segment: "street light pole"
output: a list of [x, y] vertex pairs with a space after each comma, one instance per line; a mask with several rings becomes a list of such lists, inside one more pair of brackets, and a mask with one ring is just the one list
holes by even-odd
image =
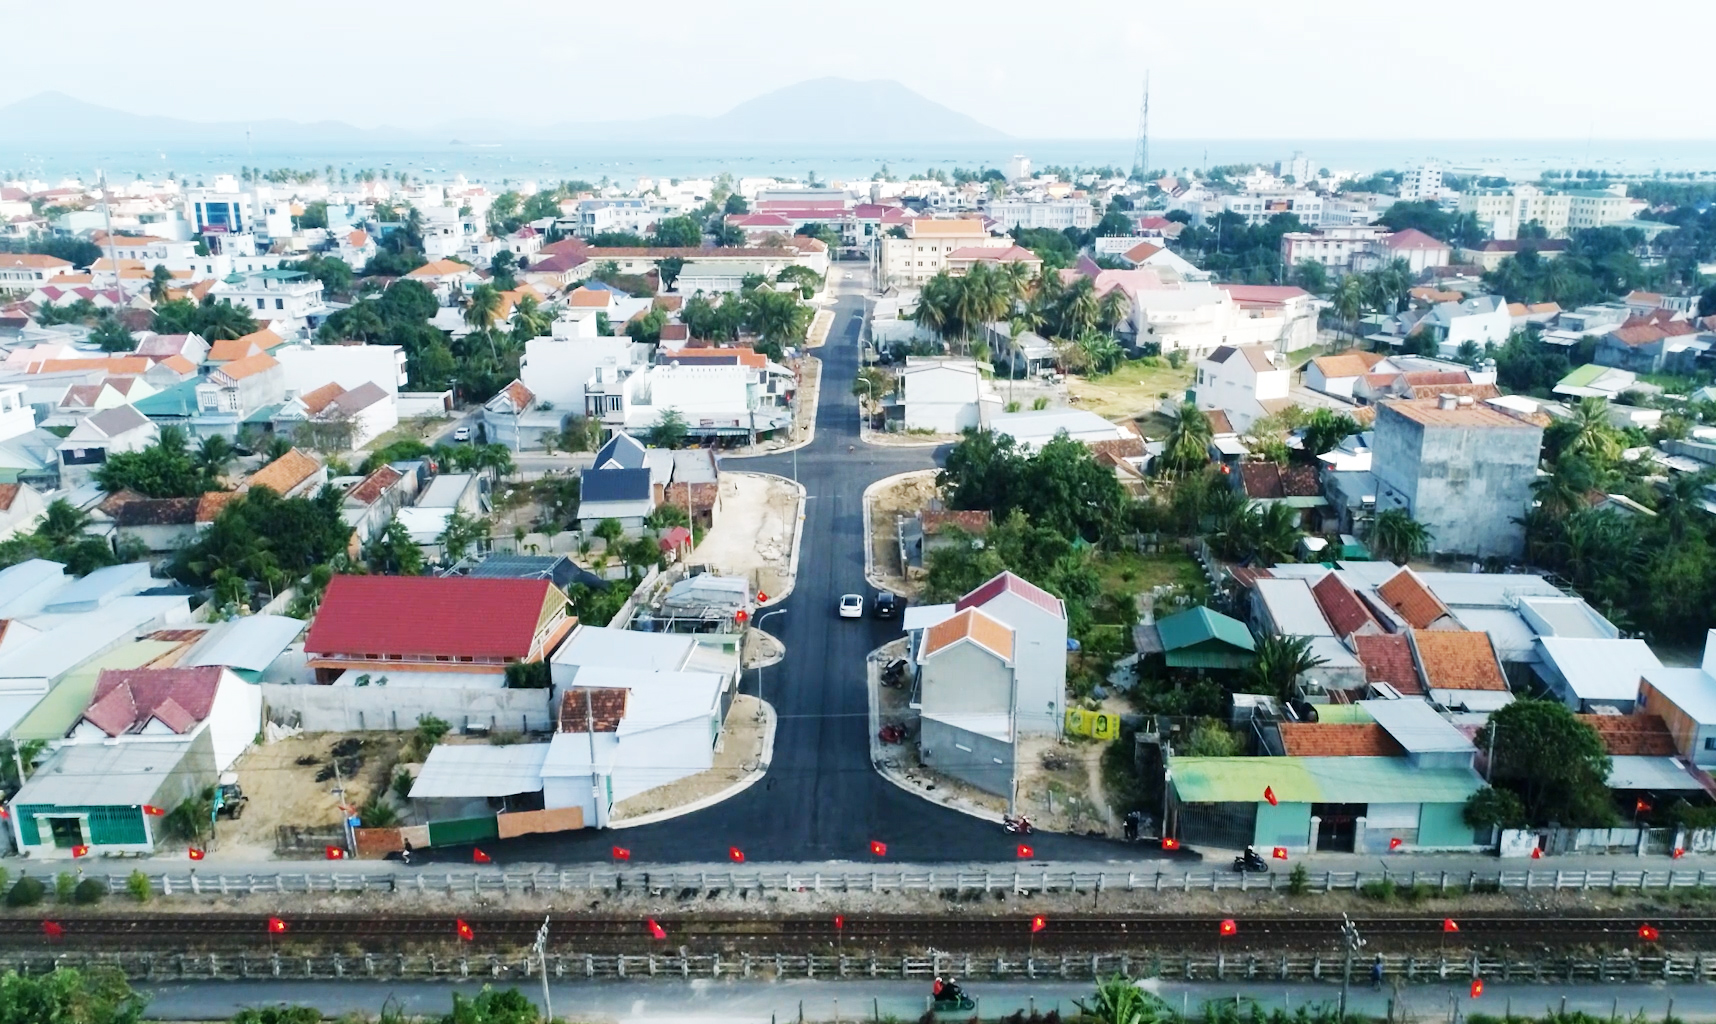
[[[757, 668], [757, 698], [759, 702], [758, 715], [760, 718], [763, 714], [763, 665], [759, 664]], [[763, 613], [756, 618], [754, 625], [761, 634], [762, 624], [765, 619], [771, 616], [785, 613], [786, 609], [782, 608], [777, 608]]]
[[548, 937], [550, 918], [545, 915], [544, 921], [537, 934], [534, 950], [538, 955], [541, 975], [545, 1020], [551, 1024], [554, 1018], [552, 1008], [546, 964], [546, 944]]

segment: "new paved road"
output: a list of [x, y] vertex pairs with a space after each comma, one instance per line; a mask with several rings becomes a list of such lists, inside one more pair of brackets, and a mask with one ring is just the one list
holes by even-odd
[[[931, 450], [867, 446], [859, 442], [856, 401], [850, 393], [857, 368], [863, 299], [856, 289], [840, 293], [834, 327], [825, 346], [815, 442], [797, 452], [796, 473], [809, 495], [796, 589], [766, 628], [786, 643], [785, 660], [764, 672], [764, 695], [780, 715], [773, 761], [762, 783], [717, 806], [660, 824], [616, 831], [568, 833], [484, 844], [484, 850], [501, 862], [608, 860], [615, 842], [631, 849], [633, 862], [721, 861], [737, 846], [749, 861], [871, 860], [870, 840], [886, 842], [889, 860], [917, 862], [1013, 860], [1017, 841], [998, 827], [927, 802], [884, 781], [869, 764], [865, 654], [900, 633], [897, 622], [838, 619], [834, 606], [843, 592], [867, 593], [864, 574], [862, 494], [870, 483], [893, 474], [935, 465]], [[1150, 857], [1160, 852], [1103, 839], [1040, 835], [1031, 840], [1037, 855], [1061, 861]], [[793, 454], [729, 461], [728, 467], [793, 476]], [[434, 859], [469, 860], [469, 849], [449, 848]], [[756, 692], [756, 672], [749, 672], [742, 683], [745, 692]]]

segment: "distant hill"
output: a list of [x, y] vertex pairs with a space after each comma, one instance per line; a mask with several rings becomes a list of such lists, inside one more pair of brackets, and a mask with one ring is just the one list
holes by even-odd
[[278, 119], [247, 122], [209, 122], [131, 113], [85, 102], [59, 92], [45, 92], [0, 108], [0, 141], [31, 146], [143, 146], [244, 141], [247, 130], [252, 144], [343, 142], [349, 143], [422, 141], [443, 144], [454, 139], [475, 142], [546, 140], [740, 143], [903, 143], [987, 141], [1008, 136], [891, 80], [858, 81], [831, 77], [797, 83], [748, 100], [717, 117], [670, 116], [630, 121], [572, 122], [538, 126], [464, 118], [419, 133], [390, 128], [362, 129], [336, 120], [309, 123]]

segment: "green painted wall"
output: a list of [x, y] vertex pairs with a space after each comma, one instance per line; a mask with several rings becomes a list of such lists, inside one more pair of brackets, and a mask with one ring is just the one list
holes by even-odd
[[1426, 803], [1421, 806], [1417, 844], [1422, 847], [1469, 846], [1474, 844], [1474, 831], [1463, 819], [1464, 804], [1446, 803]]
[[1278, 845], [1302, 848], [1308, 844], [1312, 804], [1308, 803], [1293, 803], [1285, 802], [1272, 806], [1266, 802], [1258, 802], [1254, 843], [1267, 858], [1270, 848]]

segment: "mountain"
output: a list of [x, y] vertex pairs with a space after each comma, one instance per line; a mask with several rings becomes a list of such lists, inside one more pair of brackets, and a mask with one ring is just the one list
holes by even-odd
[[0, 108], [0, 141], [33, 146], [155, 146], [243, 142], [247, 136], [252, 144], [419, 142], [569, 141], [733, 143], [910, 143], [1002, 140], [1008, 136], [891, 80], [857, 81], [832, 77], [799, 82], [748, 100], [717, 117], [666, 116], [632, 121], [565, 122], [544, 127], [471, 118], [448, 122], [421, 133], [390, 128], [362, 129], [336, 120], [309, 123], [278, 119], [249, 122], [208, 122], [126, 112], [82, 101], [58, 92], [45, 92]]

